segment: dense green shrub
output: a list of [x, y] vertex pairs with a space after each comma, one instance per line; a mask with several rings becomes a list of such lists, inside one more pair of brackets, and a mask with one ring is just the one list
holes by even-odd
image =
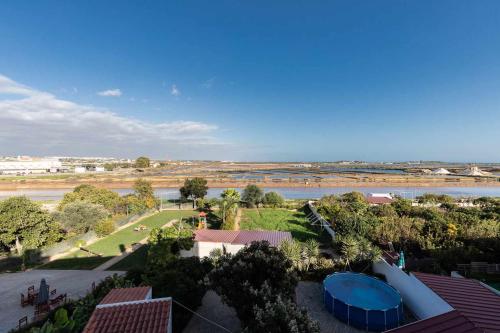
[[278, 207], [282, 207], [285, 201], [284, 199], [279, 193], [275, 192], [266, 192], [263, 199], [263, 204], [267, 207], [271, 207], [275, 208]]
[[[155, 297], [172, 297], [182, 304], [189, 308], [194, 309], [201, 305], [201, 301], [207, 289], [203, 281], [205, 277], [212, 268], [212, 263], [209, 259], [201, 260], [197, 257], [179, 258], [179, 251], [182, 249], [189, 249], [193, 245], [191, 229], [176, 227], [171, 227], [164, 229], [155, 228], [151, 232], [148, 244], [149, 247], [146, 268], [141, 278], [144, 283], [153, 287], [153, 292]], [[173, 321], [174, 331], [181, 332], [193, 314], [174, 303]], [[137, 282], [138, 276], [137, 272], [131, 275]]]
[[106, 219], [99, 222], [95, 225], [94, 230], [99, 237], [103, 237], [108, 235], [112, 233], [115, 229], [116, 228], [115, 223], [113, 219]]
[[0, 201], [0, 251], [9, 251], [15, 247], [20, 255], [24, 249], [33, 249], [52, 244], [62, 239], [62, 234], [60, 226], [49, 213], [43, 210], [40, 205], [24, 196], [13, 197]]
[[108, 215], [108, 213], [103, 206], [83, 201], [76, 201], [66, 204], [63, 208], [61, 212], [56, 212], [54, 216], [59, 223], [64, 227], [67, 232], [74, 234], [82, 234], [95, 229], [96, 225], [104, 220]]
[[239, 318], [246, 327], [255, 319], [254, 306], [259, 305], [264, 307], [266, 300], [257, 292], [265, 285], [277, 295], [281, 295], [285, 299], [292, 299], [295, 293], [295, 288], [297, 284], [297, 277], [295, 273], [292, 269], [292, 262], [286, 258], [282, 252], [278, 249], [270, 246], [268, 242], [252, 242], [250, 246], [243, 249], [233, 256], [229, 255], [225, 255], [220, 258], [218, 266], [209, 275], [210, 284], [215, 291], [219, 294], [225, 303], [235, 308]]
[[59, 206], [59, 210], [63, 210], [66, 205], [78, 201], [83, 201], [94, 204], [103, 206], [110, 213], [115, 213], [123, 211], [124, 207], [122, 199], [119, 194], [113, 191], [106, 189], [98, 188], [94, 186], [86, 184], [78, 186], [74, 188], [73, 192], [66, 193], [63, 198]]
[[263, 193], [262, 189], [258, 186], [254, 184], [248, 184], [243, 191], [242, 196], [242, 200], [248, 208], [253, 208], [259, 205], [262, 201], [263, 197]]
[[398, 198], [391, 205], [375, 206], [367, 206], [360, 194], [348, 193], [341, 196], [326, 196], [317, 202], [318, 212], [328, 219], [339, 236], [348, 236], [360, 239], [367, 239], [379, 245], [386, 247], [391, 241], [397, 250], [402, 249], [408, 256], [418, 258], [429, 257], [437, 259], [433, 262], [441, 267], [434, 268], [433, 271], [456, 269], [456, 263], [467, 263], [472, 260], [494, 262], [499, 261], [500, 239], [500, 200], [496, 198], [480, 198], [473, 201], [478, 207], [459, 207], [450, 196], [427, 194], [419, 197], [419, 202], [428, 204], [432, 207], [420, 206], [413, 206], [410, 200]]
[[297, 305], [290, 299], [282, 297], [280, 294], [275, 295], [271, 289], [264, 285], [261, 289], [256, 292], [263, 301], [255, 305], [253, 311], [255, 319], [250, 321], [244, 331], [246, 333], [259, 333], [263, 332], [284, 333], [294, 332], [301, 333], [320, 333], [319, 324], [315, 321], [311, 320], [305, 309], [299, 309]]
[[[143, 276], [143, 282], [153, 287], [153, 297], [171, 297], [178, 302], [191, 309], [196, 309], [201, 305], [202, 299], [207, 290], [207, 286], [202, 282], [213, 267], [211, 261], [207, 259], [201, 260], [197, 257], [189, 257], [187, 258], [175, 258], [155, 266], [148, 264], [146, 271]], [[174, 332], [181, 332], [192, 316], [191, 312], [187, 311], [182, 307], [174, 303], [173, 310], [173, 326]]]

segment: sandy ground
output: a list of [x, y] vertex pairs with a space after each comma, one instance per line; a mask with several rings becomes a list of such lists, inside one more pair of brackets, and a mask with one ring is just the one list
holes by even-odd
[[320, 333], [359, 333], [367, 331], [357, 329], [349, 326], [338, 320], [325, 309], [323, 302], [323, 292], [321, 283], [311, 282], [307, 282], [301, 281], [298, 285], [296, 289], [297, 304], [301, 307], [305, 308], [312, 319], [318, 321], [320, 325]]
[[[236, 315], [235, 310], [223, 304], [219, 296], [213, 291], [208, 291], [203, 298], [202, 305], [198, 308], [196, 312], [214, 322], [224, 327], [230, 331], [235, 333], [241, 331], [240, 322]], [[182, 333], [226, 333], [228, 332], [206, 321], [195, 315], [194, 314], [190, 321]]]
[[[305, 308], [311, 317], [320, 323], [320, 333], [356, 333], [367, 332], [349, 326], [338, 320], [324, 309], [322, 284], [313, 282], [299, 282], [296, 291], [296, 297], [299, 307]], [[196, 310], [201, 315], [227, 328], [232, 332], [238, 332], [241, 330], [239, 321], [234, 310], [223, 304], [219, 296], [214, 291], [208, 291], [203, 298], [202, 305]], [[227, 333], [227, 332], [207, 322], [194, 315], [182, 333], [196, 333], [200, 332], [213, 333]]]
[[209, 174], [189, 175], [161, 176], [133, 175], [125, 177], [115, 176], [101, 176], [60, 179], [47, 177], [43, 178], [31, 178], [23, 179], [14, 177], [0, 180], [0, 190], [9, 191], [24, 189], [68, 189], [83, 184], [91, 184], [102, 188], [119, 189], [132, 188], [134, 181], [140, 177], [151, 181], [154, 187], [171, 188], [180, 188], [186, 178], [198, 176], [207, 178], [209, 188], [242, 188], [249, 184], [254, 184], [264, 187], [272, 187], [276, 188], [285, 187], [333, 187], [453, 187], [500, 186], [500, 182], [497, 177], [466, 177], [460, 176], [448, 177], [432, 176], [363, 174], [343, 174], [337, 178], [330, 179], [326, 178], [322, 179], [310, 177], [306, 180], [297, 178], [289, 179], [278, 179], [240, 180], [228, 178], [219, 178]]
[[77, 299], [86, 295], [90, 290], [93, 281], [97, 283], [106, 277], [115, 274], [121, 274], [124, 272], [106, 271], [74, 270], [31, 270], [31, 271], [15, 273], [6, 273], [0, 275], [0, 333], [4, 333], [16, 327], [20, 318], [27, 316], [30, 323], [34, 315], [34, 306], [21, 307], [20, 302], [20, 294], [23, 293], [26, 295], [28, 287], [33, 285], [38, 289], [41, 279], [45, 278], [51, 290], [56, 289], [58, 295], [66, 293], [68, 298], [73, 299]]

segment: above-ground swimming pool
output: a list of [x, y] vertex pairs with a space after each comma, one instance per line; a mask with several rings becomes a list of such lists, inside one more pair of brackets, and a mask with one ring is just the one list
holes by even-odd
[[393, 328], [398, 327], [402, 321], [403, 317], [403, 306], [401, 296], [397, 290], [380, 280], [363, 274], [348, 272], [330, 274], [323, 282], [324, 292], [324, 302], [327, 310], [341, 320], [352, 326], [371, 331], [382, 331]]

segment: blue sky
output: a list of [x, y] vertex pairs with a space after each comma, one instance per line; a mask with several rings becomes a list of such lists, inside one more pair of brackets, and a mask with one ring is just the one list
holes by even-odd
[[500, 1], [236, 1], [155, 1], [9, 1], [2, 3], [0, 11], [0, 155], [88, 155], [133, 157], [144, 154], [157, 158], [298, 161], [314, 160], [321, 161], [346, 160], [391, 161], [397, 160], [500, 161]]

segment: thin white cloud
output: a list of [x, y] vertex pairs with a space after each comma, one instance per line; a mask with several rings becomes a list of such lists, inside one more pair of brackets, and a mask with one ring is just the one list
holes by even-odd
[[216, 78], [214, 77], [211, 78], [202, 83], [202, 86], [207, 89], [213, 88], [211, 87], [214, 85]]
[[[194, 158], [204, 151], [216, 151], [221, 144], [213, 135], [218, 126], [195, 121], [150, 122], [123, 116], [103, 108], [78, 104], [70, 101], [60, 99], [49, 93], [36, 90], [16, 82], [0, 74], [0, 146], [3, 154], [25, 152], [34, 152], [40, 154], [67, 154], [71, 155], [86, 154], [120, 155], [133, 156], [141, 153], [159, 156], [166, 153], [183, 157]], [[7, 94], [6, 98], [2, 98], [2, 94]]]
[[171, 87], [171, 92], [170, 90], [171, 95], [176, 96], [176, 97], [181, 95], [181, 91], [179, 90], [175, 84], [174, 83]]
[[122, 95], [122, 91], [119, 89], [109, 89], [107, 90], [101, 91], [97, 93], [99, 96], [110, 97], [118, 97]]

